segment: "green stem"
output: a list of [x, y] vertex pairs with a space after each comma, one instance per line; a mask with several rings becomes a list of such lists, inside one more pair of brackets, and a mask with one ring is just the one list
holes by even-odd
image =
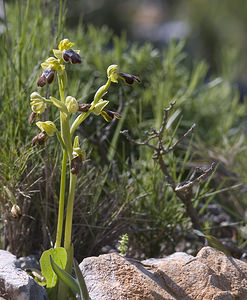
[[65, 95], [64, 91], [65, 87], [64, 85], [63, 76], [58, 75], [58, 81], [59, 87], [60, 99], [64, 104], [65, 102]]
[[[60, 119], [61, 135], [58, 136], [60, 142], [63, 149], [62, 168], [61, 173], [60, 192], [59, 201], [58, 218], [57, 229], [56, 242], [55, 247], [59, 247], [61, 246], [62, 234], [63, 230], [64, 208], [65, 190], [66, 186], [66, 171], [68, 156], [68, 151], [69, 151], [69, 156], [70, 156], [72, 151], [70, 151], [69, 150], [70, 148], [72, 149], [70, 134], [69, 135], [65, 129], [69, 127], [69, 123], [67, 118], [64, 114], [60, 112]], [[65, 103], [64, 89], [64, 85], [62, 77], [58, 75], [58, 79], [60, 98], [61, 102]], [[70, 142], [70, 146], [69, 148], [69, 144]]]
[[71, 127], [70, 132], [70, 133], [72, 137], [74, 133], [78, 126], [90, 115], [91, 111], [89, 110], [90, 111], [81, 114], [75, 119]]
[[66, 151], [66, 147], [61, 136], [60, 132], [56, 129], [56, 132], [55, 130], [58, 139], [64, 151]]
[[59, 205], [58, 218], [57, 229], [56, 242], [55, 247], [61, 247], [61, 243], [63, 227], [64, 209], [65, 188], [66, 184], [66, 169], [68, 156], [66, 151], [63, 151], [62, 167], [61, 174], [60, 190]]
[[72, 266], [72, 261], [73, 257], [68, 253], [71, 253], [71, 247], [72, 247], [71, 243], [72, 223], [73, 214], [74, 200], [75, 189], [77, 177], [77, 175], [70, 173], [70, 182], [68, 199], [66, 215], [65, 231], [64, 246], [68, 254], [68, 256], [67, 264], [69, 267], [68, 272], [70, 272], [73, 270], [70, 270]]
[[60, 112], [60, 118], [61, 134], [62, 140], [63, 140], [68, 153], [69, 158], [71, 161], [72, 157], [72, 152], [73, 150], [72, 145], [72, 141], [70, 131], [69, 121], [69, 117], [65, 115], [66, 114]]
[[[69, 120], [69, 116], [64, 114], [65, 113], [60, 112], [60, 120], [61, 132], [61, 136], [68, 151], [69, 158], [71, 161], [72, 155], [72, 144], [70, 130]], [[65, 95], [64, 91], [65, 87], [65, 81], [67, 81], [63, 78], [67, 77], [63, 74], [62, 76], [58, 75], [58, 81], [59, 87], [60, 99], [62, 103], [65, 103]]]

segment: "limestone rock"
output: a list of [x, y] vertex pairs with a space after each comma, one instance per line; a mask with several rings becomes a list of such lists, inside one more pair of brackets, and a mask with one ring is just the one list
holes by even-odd
[[210, 247], [204, 247], [195, 257], [182, 253], [176, 253], [165, 258], [159, 259], [151, 259], [141, 262], [130, 259], [123, 258], [115, 253], [108, 254], [84, 259], [80, 266], [82, 271], [92, 300], [116, 300], [133, 299], [137, 300], [141, 299], [146, 300], [220, 300], [247, 300], [247, 264], [242, 261], [228, 257], [225, 254]]
[[46, 290], [40, 286], [35, 282], [31, 276], [30, 276], [24, 271], [16, 266], [16, 257], [7, 251], [0, 250], [0, 299], [13, 300], [47, 300]]

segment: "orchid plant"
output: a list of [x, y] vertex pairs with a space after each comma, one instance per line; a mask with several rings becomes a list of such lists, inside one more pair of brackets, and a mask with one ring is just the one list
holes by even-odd
[[[119, 119], [120, 115], [116, 112], [106, 109], [109, 101], [102, 99], [108, 91], [112, 83], [118, 83], [119, 78], [129, 85], [140, 81], [139, 77], [132, 75], [119, 72], [117, 64], [110, 65], [107, 69], [107, 82], [97, 90], [91, 103], [78, 103], [75, 97], [66, 94], [67, 77], [66, 68], [66, 63], [76, 64], [80, 64], [82, 61], [79, 50], [72, 50], [74, 44], [67, 39], [63, 39], [59, 44], [58, 49], [53, 50], [54, 57], [47, 58], [41, 65], [43, 71], [39, 77], [37, 84], [40, 88], [55, 81], [55, 77], [57, 77], [60, 99], [50, 96], [48, 99], [42, 96], [37, 92], [33, 92], [30, 97], [30, 103], [32, 112], [29, 118], [30, 124], [33, 124], [39, 116], [44, 113], [48, 105], [53, 105], [58, 109], [60, 124], [49, 120], [41, 122], [37, 120], [36, 124], [40, 131], [32, 140], [32, 145], [43, 145], [55, 134], [61, 146], [62, 153], [60, 189], [57, 227], [55, 247], [43, 253], [40, 261], [42, 273], [46, 279], [46, 284], [47, 288], [52, 288], [56, 286], [57, 282], [56, 272], [54, 272], [54, 263], [61, 269], [65, 269], [68, 274], [71, 274], [72, 270], [73, 248], [71, 239], [72, 227], [73, 210], [76, 182], [86, 156], [85, 152], [80, 148], [79, 137], [74, 135], [76, 130], [87, 117], [92, 113], [97, 116], [101, 115], [107, 122], [111, 122], [115, 118]], [[69, 177], [69, 191], [66, 193], [66, 173], [68, 164], [70, 168]], [[65, 293], [60, 293], [59, 299], [66, 299]], [[65, 194], [69, 195], [66, 202], [65, 200]], [[65, 204], [66, 203], [66, 217], [65, 214]], [[65, 227], [63, 223], [65, 219]]]

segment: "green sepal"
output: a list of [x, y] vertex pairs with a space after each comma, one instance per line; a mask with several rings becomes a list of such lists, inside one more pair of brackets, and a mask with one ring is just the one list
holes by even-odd
[[62, 269], [53, 261], [52, 256], [50, 256], [50, 263], [53, 269], [53, 270], [60, 279], [70, 288], [74, 291], [78, 293], [80, 293], [80, 288], [76, 280], [64, 270]]
[[101, 112], [109, 102], [109, 101], [101, 99], [102, 100], [99, 100], [97, 104], [93, 107], [92, 111], [95, 115], [99, 115]]
[[62, 102], [51, 96], [50, 95], [50, 99], [52, 102], [59, 110], [67, 115], [68, 115], [68, 111], [66, 105]]
[[60, 60], [62, 60], [63, 51], [62, 53], [62, 51], [57, 49], [53, 49], [53, 52], [54, 56]]
[[67, 262], [67, 253], [65, 249], [61, 247], [57, 247], [59, 248], [52, 248], [48, 250], [43, 252], [41, 257], [40, 259], [40, 263], [42, 274], [45, 278], [46, 280], [46, 284], [47, 288], [51, 288], [55, 286], [57, 282], [57, 276], [55, 272], [54, 272], [50, 262], [50, 258], [51, 256], [53, 260], [60, 268], [65, 269]]
[[107, 92], [107, 86], [105, 85], [101, 86], [96, 92], [94, 97], [94, 101], [92, 102], [92, 106], [95, 106], [100, 100]]

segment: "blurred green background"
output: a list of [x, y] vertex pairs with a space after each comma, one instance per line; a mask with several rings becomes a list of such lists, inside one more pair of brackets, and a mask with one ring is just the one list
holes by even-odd
[[245, 66], [246, 62], [246, 30], [247, 6], [246, 1], [242, 0], [232, 1], [228, 0], [224, 1], [206, 1], [194, 0], [190, 1], [182, 0], [162, 0], [147, 1], [130, 0], [122, 1], [106, 0], [98, 1], [94, 0], [76, 1], [69, 1], [67, 8], [68, 12], [66, 22], [71, 28], [75, 28], [82, 17], [84, 24], [93, 24], [100, 27], [105, 25], [112, 29], [118, 35], [125, 31], [129, 41], [138, 41], [143, 42], [150, 41], [161, 48], [168, 44], [171, 38], [182, 39], [186, 38], [189, 54], [198, 59], [206, 59], [213, 71], [221, 73], [224, 67], [222, 64], [222, 57], [230, 55], [232, 59], [236, 59], [234, 70], [224, 70], [225, 75], [233, 79], [240, 79], [245, 85], [246, 81], [246, 70]]

